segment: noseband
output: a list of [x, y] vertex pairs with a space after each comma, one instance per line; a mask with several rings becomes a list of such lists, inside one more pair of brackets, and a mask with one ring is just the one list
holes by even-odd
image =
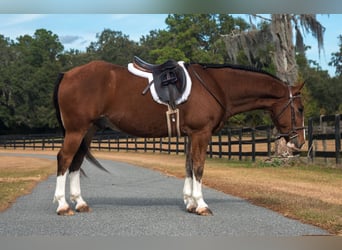
[[274, 119], [277, 120], [278, 120], [280, 116], [284, 113], [286, 109], [290, 106], [291, 112], [291, 128], [289, 132], [285, 133], [278, 134], [277, 136], [278, 140], [280, 137], [289, 137], [289, 140], [291, 140], [297, 137], [298, 137], [298, 132], [296, 131], [305, 129], [305, 127], [304, 126], [300, 127], [296, 127], [295, 117], [294, 100], [296, 98], [298, 98], [302, 96], [300, 95], [293, 95], [291, 89], [290, 85], [288, 88], [289, 92], [289, 99], [288, 101], [280, 112], [276, 115]]

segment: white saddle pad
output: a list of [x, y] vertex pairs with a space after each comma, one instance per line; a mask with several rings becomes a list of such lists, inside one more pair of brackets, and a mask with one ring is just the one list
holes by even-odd
[[[187, 101], [191, 91], [192, 82], [187, 70], [186, 69], [183, 61], [179, 61], [178, 63], [184, 70], [186, 77], [186, 87], [184, 92], [182, 96], [176, 100], [176, 105], [180, 104], [186, 101]], [[133, 74], [148, 79], [148, 83], [150, 83], [153, 81], [153, 77], [152, 73], [147, 73], [149, 72], [142, 71], [134, 67], [133, 63], [129, 63], [128, 66], [128, 70]], [[154, 83], [152, 83], [150, 87], [151, 94], [153, 98], [157, 103], [161, 104], [168, 105], [168, 104], [160, 100], [160, 99], [155, 89]]]

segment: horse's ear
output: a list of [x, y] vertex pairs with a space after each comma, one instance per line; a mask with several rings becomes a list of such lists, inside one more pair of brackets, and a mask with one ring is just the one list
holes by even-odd
[[301, 89], [304, 87], [305, 83], [305, 81], [303, 81], [303, 82], [298, 85], [297, 85], [292, 88], [293, 90], [293, 94], [295, 95], [298, 94], [296, 95], [300, 94]]

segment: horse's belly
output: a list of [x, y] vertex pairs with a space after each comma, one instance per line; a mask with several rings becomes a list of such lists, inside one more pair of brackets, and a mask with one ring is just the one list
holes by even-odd
[[128, 111], [121, 113], [121, 117], [112, 117], [110, 120], [110, 128], [119, 131], [135, 136], [142, 137], [163, 137], [168, 135], [167, 128], [167, 124], [166, 117], [165, 113], [148, 111], [148, 110], [142, 111], [144, 110], [137, 110], [133, 111]]

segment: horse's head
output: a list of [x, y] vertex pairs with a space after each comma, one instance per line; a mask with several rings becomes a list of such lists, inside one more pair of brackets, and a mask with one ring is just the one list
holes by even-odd
[[273, 105], [272, 110], [272, 119], [274, 123], [280, 132], [279, 136], [284, 137], [287, 142], [287, 146], [295, 150], [295, 151], [299, 151], [305, 142], [304, 116], [304, 108], [301, 97], [300, 91], [304, 85], [304, 83], [300, 85], [288, 87], [288, 93], [285, 98]]

